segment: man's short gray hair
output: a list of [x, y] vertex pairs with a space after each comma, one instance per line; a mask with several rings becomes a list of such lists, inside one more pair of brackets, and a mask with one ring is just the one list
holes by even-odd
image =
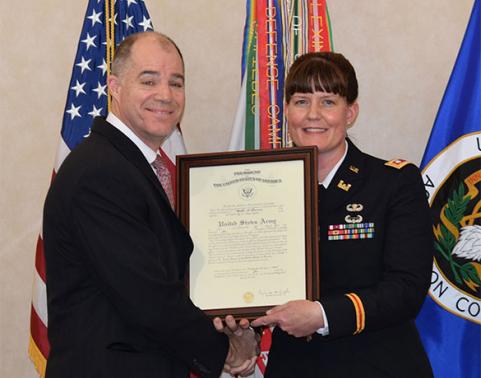
[[112, 75], [121, 76], [129, 62], [132, 47], [138, 39], [144, 38], [148, 36], [152, 36], [156, 38], [161, 46], [171, 45], [175, 48], [178, 53], [180, 57], [182, 62], [182, 66], [184, 67], [184, 62], [182, 54], [180, 50], [173, 40], [168, 36], [158, 32], [151, 31], [147, 32], [142, 32], [136, 33], [131, 35], [126, 38], [120, 43], [115, 51], [114, 59], [111, 66], [111, 71]]

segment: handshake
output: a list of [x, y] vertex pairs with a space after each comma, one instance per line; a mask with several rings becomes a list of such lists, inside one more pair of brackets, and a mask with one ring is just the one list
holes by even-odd
[[242, 319], [237, 323], [233, 316], [227, 315], [224, 324], [221, 319], [217, 317], [213, 320], [215, 328], [220, 332], [225, 333], [229, 338], [229, 349], [224, 366], [224, 371], [234, 376], [238, 375], [242, 377], [252, 374], [255, 368], [255, 364], [260, 351], [259, 343], [260, 337], [249, 325], [248, 319]]
[[[263, 326], [276, 326], [291, 335], [297, 337], [306, 337], [309, 341], [315, 333], [320, 329], [326, 327], [326, 323], [323, 312], [319, 303], [314, 301], [304, 300], [293, 300], [281, 305], [279, 305], [267, 311], [265, 316], [261, 316], [252, 322], [252, 326], [256, 327]], [[256, 359], [260, 351], [259, 346], [259, 337], [249, 325], [248, 319], [242, 319], [237, 324], [233, 317], [228, 315], [225, 320], [225, 326], [220, 318], [214, 318], [214, 325], [217, 331], [225, 333], [229, 336], [229, 352], [224, 366], [224, 370], [232, 375], [236, 375], [245, 376], [250, 374], [254, 371]]]

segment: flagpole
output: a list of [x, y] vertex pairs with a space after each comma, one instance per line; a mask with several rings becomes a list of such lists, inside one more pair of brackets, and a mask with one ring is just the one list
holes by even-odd
[[[115, 11], [114, 7], [115, 3], [115, 0], [105, 0], [105, 20], [106, 42], [106, 53], [107, 75], [107, 84], [111, 73], [111, 63], [114, 57], [115, 41], [114, 29], [115, 25]], [[109, 113], [111, 106], [111, 98], [109, 90], [107, 93], [107, 109]]]

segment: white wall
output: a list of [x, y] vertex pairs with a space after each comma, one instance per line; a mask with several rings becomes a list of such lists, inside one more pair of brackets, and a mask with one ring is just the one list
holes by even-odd
[[[26, 0], [0, 3], [0, 120], [0, 277], [0, 377], [14, 378], [35, 377], [34, 371], [27, 359], [27, 352], [31, 290], [36, 238], [40, 227], [41, 210], [51, 174], [70, 75], [87, 1]], [[464, 33], [473, 0], [328, 0], [333, 32], [335, 50], [344, 53], [357, 69], [360, 86], [361, 114], [350, 134], [363, 150], [385, 158], [402, 157], [419, 163], [440, 101]], [[182, 125], [189, 152], [203, 152], [223, 149], [227, 146], [239, 92], [241, 44], [245, 11], [243, 0], [145, 0], [156, 29], [173, 37], [182, 49], [186, 61], [187, 89], [187, 110]]]

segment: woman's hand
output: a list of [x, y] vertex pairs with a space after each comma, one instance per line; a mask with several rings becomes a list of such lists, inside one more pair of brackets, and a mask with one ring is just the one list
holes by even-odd
[[289, 334], [298, 337], [303, 337], [311, 335], [324, 326], [324, 320], [319, 303], [306, 300], [294, 300], [275, 307], [267, 311], [265, 316], [259, 317], [250, 324], [255, 327], [262, 326], [277, 326]]

